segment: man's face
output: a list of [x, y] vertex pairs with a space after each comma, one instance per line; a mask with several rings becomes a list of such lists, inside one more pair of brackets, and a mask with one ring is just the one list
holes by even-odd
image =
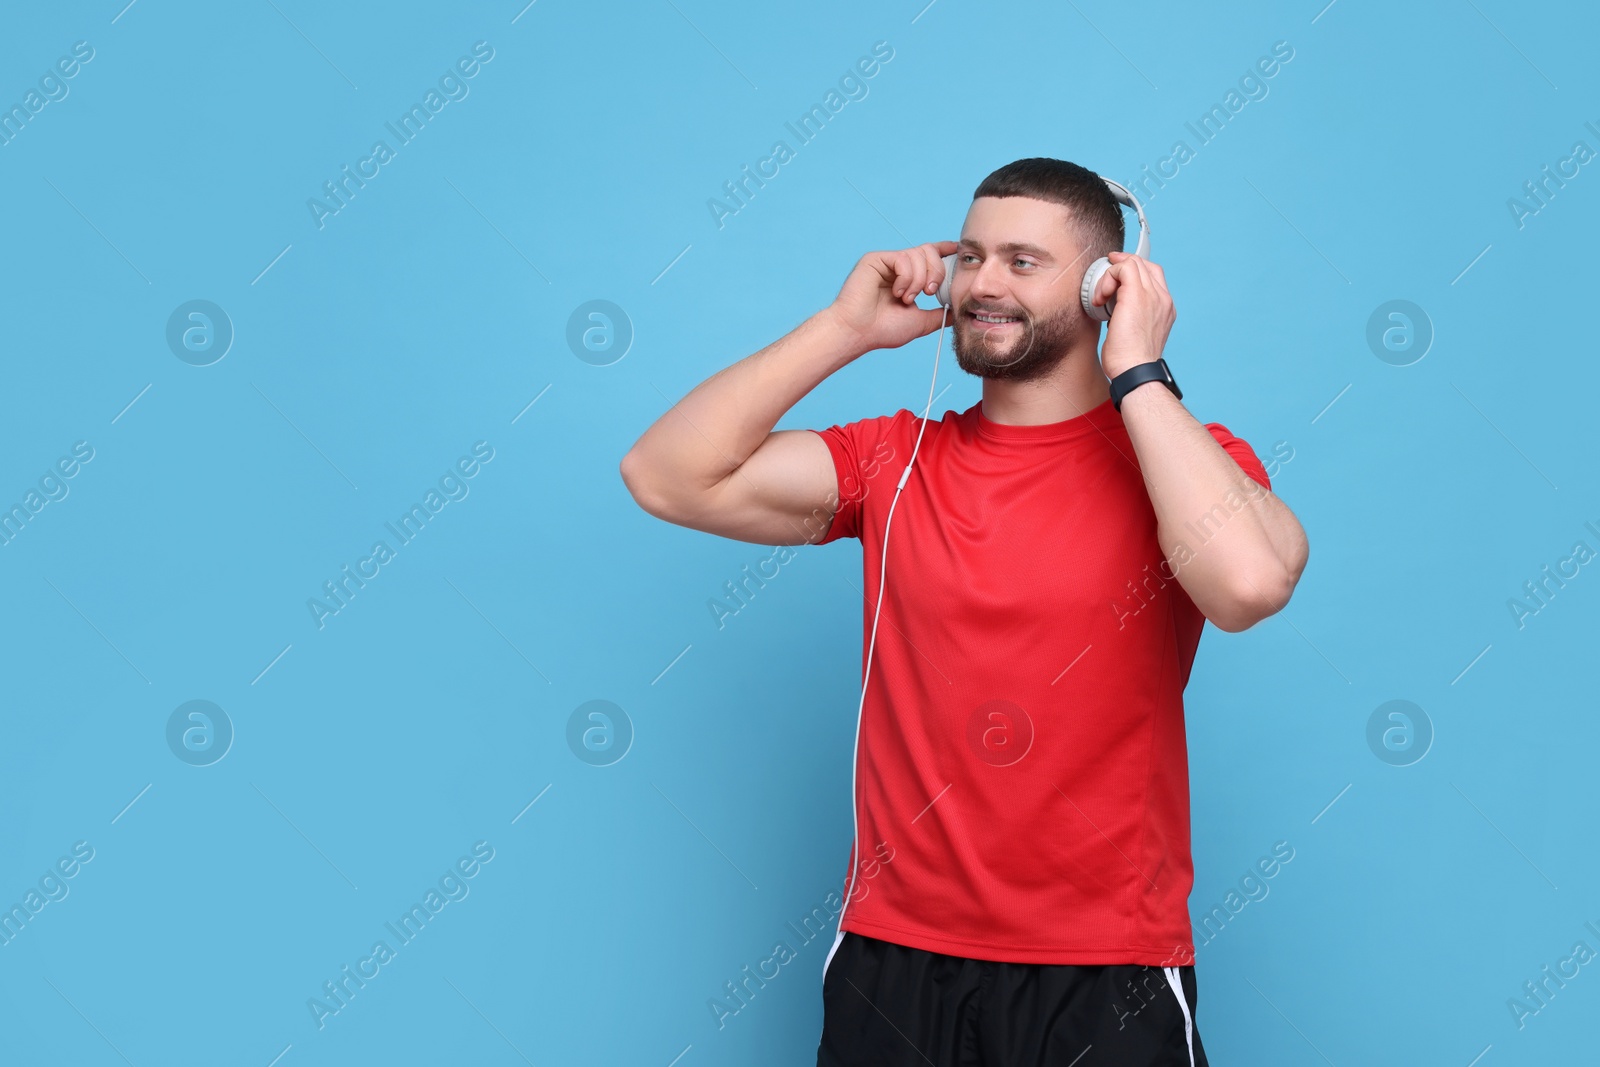
[[984, 378], [1023, 381], [1048, 374], [1096, 324], [1082, 311], [1078, 291], [1088, 262], [1070, 224], [1070, 210], [1062, 205], [1026, 197], [981, 197], [972, 201], [958, 246], [955, 276], [952, 281], [953, 349], [961, 369]]

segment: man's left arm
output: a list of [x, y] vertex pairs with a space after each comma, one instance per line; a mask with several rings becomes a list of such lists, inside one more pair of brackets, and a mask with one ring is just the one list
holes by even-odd
[[[1208, 620], [1225, 631], [1238, 632], [1285, 607], [1305, 567], [1309, 546], [1301, 523], [1277, 496], [1251, 478], [1171, 391], [1156, 381], [1135, 387], [1121, 400], [1121, 414], [1137, 456], [1158, 523], [1158, 541], [1179, 583]], [[1101, 367], [1109, 380], [1130, 367], [1160, 358], [1176, 313], [1160, 266], [1126, 253], [1113, 252], [1107, 276], [1117, 279], [1114, 289], [1102, 280], [1099, 294], [1116, 293], [1116, 305], [1101, 353]], [[1196, 529], [1207, 532], [1203, 543], [1194, 543]]]

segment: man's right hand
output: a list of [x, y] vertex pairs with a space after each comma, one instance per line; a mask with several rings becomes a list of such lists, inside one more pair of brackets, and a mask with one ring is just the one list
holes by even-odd
[[899, 347], [939, 329], [945, 317], [944, 309], [929, 310], [916, 307], [915, 297], [935, 293], [945, 273], [942, 257], [957, 252], [957, 242], [940, 240], [897, 251], [869, 252], [858, 261], [828, 312], [857, 341], [860, 352]]

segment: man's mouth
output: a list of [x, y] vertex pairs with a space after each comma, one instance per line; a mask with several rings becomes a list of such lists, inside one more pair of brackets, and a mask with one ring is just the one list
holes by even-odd
[[1001, 329], [1021, 322], [1019, 317], [987, 312], [969, 312], [972, 321], [987, 330]]

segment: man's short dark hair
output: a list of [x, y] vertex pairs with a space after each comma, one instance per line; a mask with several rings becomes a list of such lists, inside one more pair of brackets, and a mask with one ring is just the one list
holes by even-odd
[[1078, 239], [1088, 250], [1081, 261], [1085, 269], [1094, 259], [1124, 248], [1125, 233], [1122, 209], [1102, 178], [1093, 172], [1073, 163], [1048, 157], [1035, 157], [1014, 161], [990, 173], [975, 190], [974, 197], [1028, 197], [1056, 203], [1068, 207]]

